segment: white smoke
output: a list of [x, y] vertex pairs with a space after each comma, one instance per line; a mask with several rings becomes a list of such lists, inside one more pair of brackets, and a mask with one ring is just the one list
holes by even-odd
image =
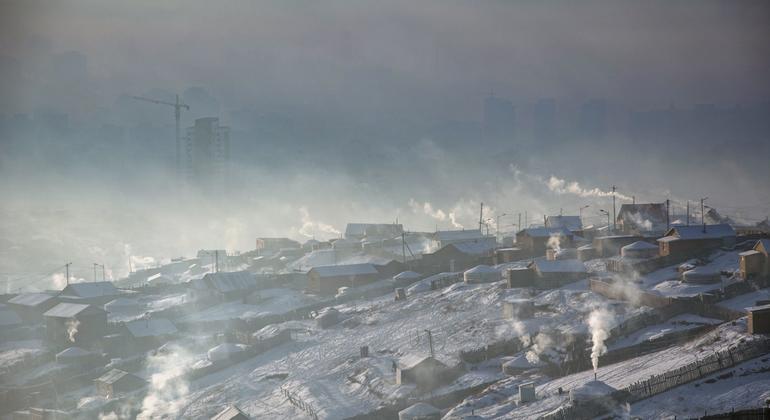
[[[612, 197], [613, 193], [609, 191], [602, 190], [598, 188], [586, 189], [581, 186], [577, 181], [567, 181], [564, 179], [558, 178], [552, 175], [549, 179], [545, 181], [546, 186], [553, 192], [560, 194], [570, 194], [582, 197]], [[631, 197], [615, 192], [615, 196], [619, 199], [631, 201]]]
[[609, 338], [610, 333], [614, 320], [614, 314], [606, 309], [602, 308], [597, 308], [592, 311], [589, 316], [587, 321], [592, 341], [591, 359], [594, 371], [598, 370], [598, 365], [599, 357], [607, 352], [607, 348], [605, 344], [606, 339]]
[[78, 334], [78, 330], [80, 323], [77, 319], [72, 319], [74, 320], [68, 320], [65, 324], [67, 329], [66, 333], [67, 333], [68, 340], [73, 343], [75, 343], [76, 335]]
[[547, 247], [554, 250], [557, 254], [561, 251], [561, 247], [560, 245], [561, 239], [561, 235], [557, 234], [551, 234], [546, 244]]
[[149, 390], [142, 403], [141, 411], [136, 420], [143, 420], [161, 418], [177, 417], [186, 402], [186, 398], [189, 394], [189, 385], [184, 376], [187, 368], [193, 360], [193, 356], [181, 347], [174, 347], [149, 356], [147, 360], [148, 369], [154, 372], [150, 378]]
[[526, 358], [529, 362], [534, 364], [540, 362], [540, 355], [553, 345], [553, 341], [550, 335], [543, 332], [539, 332], [532, 341], [532, 345], [525, 355]]
[[449, 221], [454, 228], [462, 229], [463, 225], [458, 222], [456, 214], [454, 211], [445, 212], [440, 209], [434, 209], [433, 205], [429, 202], [421, 203], [412, 198], [409, 201], [409, 205], [413, 212], [418, 214], [422, 213], [429, 216], [434, 219], [444, 222]]
[[318, 221], [312, 219], [307, 208], [303, 206], [298, 209], [301, 215], [301, 221], [302, 225], [298, 231], [298, 233], [308, 238], [312, 238], [319, 234], [326, 237], [339, 237], [342, 233], [331, 225]]
[[650, 220], [646, 219], [639, 213], [631, 213], [626, 216], [634, 223], [639, 230], [648, 232], [653, 230], [653, 224]]

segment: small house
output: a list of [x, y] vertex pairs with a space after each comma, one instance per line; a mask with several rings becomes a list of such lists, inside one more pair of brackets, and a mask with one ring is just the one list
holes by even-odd
[[674, 226], [666, 232], [665, 236], [657, 240], [659, 245], [659, 252], [661, 256], [666, 256], [687, 257], [709, 252], [722, 247], [733, 247], [736, 239], [736, 232], [730, 225], [726, 224], [712, 225]]
[[469, 284], [478, 283], [486, 283], [500, 281], [501, 277], [500, 271], [492, 267], [485, 265], [479, 265], [463, 272], [464, 282]]
[[130, 345], [135, 346], [137, 350], [145, 350], [158, 347], [172, 339], [178, 332], [177, 328], [169, 319], [163, 318], [152, 319], [146, 318], [124, 323], [122, 329], [123, 336], [128, 338]]
[[250, 420], [250, 417], [248, 416], [235, 405], [230, 405], [222, 411], [211, 418], [211, 420]]
[[147, 382], [143, 379], [133, 374], [117, 369], [113, 369], [100, 377], [94, 380], [95, 386], [98, 394], [107, 398], [111, 398], [137, 390], [146, 386]]
[[434, 245], [438, 248], [442, 248], [448, 245], [466, 242], [481, 242], [488, 243], [493, 249], [496, 244], [496, 238], [492, 236], [486, 236], [479, 230], [472, 229], [470, 230], [458, 230], [436, 231], [433, 236]]
[[592, 245], [584, 245], [577, 248], [576, 252], [577, 258], [581, 261], [586, 261], [598, 258], [598, 254], [595, 247]]
[[581, 218], [578, 216], [568, 216], [559, 215], [555, 216], [548, 216], [545, 221], [545, 228], [563, 228], [568, 230], [571, 232], [579, 232], [583, 230], [583, 226]]
[[398, 412], [398, 420], [441, 420], [441, 411], [435, 407], [429, 404], [421, 402], [419, 402]]
[[256, 239], [255, 249], [258, 255], [272, 254], [284, 249], [294, 249], [301, 248], [301, 244], [299, 242], [283, 237], [264, 237]]
[[542, 288], [556, 288], [572, 282], [584, 279], [588, 276], [588, 272], [584, 263], [576, 259], [558, 260], [548, 260], [540, 258], [529, 264], [535, 270], [535, 287]]
[[239, 271], [237, 272], [224, 272], [208, 273], [200, 279], [191, 280], [188, 284], [188, 294], [192, 300], [213, 300], [222, 302], [242, 299], [257, 288], [256, 278], [253, 274], [246, 271]]
[[423, 254], [419, 262], [422, 272], [435, 273], [444, 271], [449, 272], [461, 271], [492, 259], [495, 246], [494, 242], [487, 240], [470, 240], [465, 242], [450, 243], [444, 246], [432, 253]]
[[509, 247], [505, 248], [500, 248], [495, 250], [494, 259], [494, 264], [500, 264], [512, 262], [520, 260], [526, 257], [524, 253], [521, 248], [515, 247]]
[[516, 234], [517, 240], [517, 245], [522, 249], [527, 251], [532, 255], [543, 255], [548, 247], [549, 241], [557, 240], [560, 247], [571, 247], [574, 238], [574, 234], [565, 228], [561, 227], [556, 228], [542, 227], [523, 229]]
[[770, 304], [766, 305], [757, 306], [746, 308], [748, 315], [748, 330], [749, 334], [770, 334]]
[[335, 294], [339, 288], [345, 286], [354, 287], [370, 283], [380, 278], [381, 274], [373, 264], [367, 263], [359, 264], [335, 265], [314, 267], [307, 272], [308, 282], [308, 289], [313, 292], [320, 294]]
[[58, 303], [54, 295], [43, 293], [22, 293], [7, 301], [8, 306], [18, 314], [25, 323], [37, 323], [43, 321], [43, 314]]
[[393, 277], [395, 287], [404, 287], [409, 285], [419, 280], [423, 277], [420, 274], [413, 271], [404, 271]]
[[740, 271], [742, 278], [747, 279], [756, 277], [761, 278], [766, 278], [770, 277], [770, 239], [759, 239], [752, 249], [739, 254], [740, 258]]
[[687, 283], [704, 284], [709, 284], [716, 283], [721, 281], [721, 274], [718, 269], [700, 266], [682, 273], [682, 281]]
[[243, 344], [229, 343], [222, 343], [208, 350], [207, 355], [208, 359], [212, 362], [222, 362], [231, 360], [243, 354], [247, 347]]
[[616, 256], [620, 255], [622, 247], [644, 239], [642, 237], [630, 235], [611, 235], [609, 236], [598, 236], [593, 239], [592, 244], [598, 256], [604, 258]]
[[117, 289], [113, 283], [108, 281], [98, 281], [100, 282], [77, 283], [73, 283], [66, 286], [59, 295], [58, 299], [63, 302], [80, 303], [102, 305], [120, 296], [121, 292]]
[[622, 204], [616, 218], [616, 223], [620, 231], [625, 234], [632, 235], [643, 235], [648, 236], [664, 232], [667, 227], [667, 211], [665, 203], [644, 203], [642, 204]]
[[68, 345], [93, 342], [106, 334], [108, 330], [107, 323], [107, 312], [94, 305], [70, 303], [63, 302], [56, 305], [44, 314], [46, 326], [46, 337], [52, 344], [63, 347]]
[[528, 358], [526, 352], [510, 358], [504, 359], [502, 366], [503, 373], [507, 375], [519, 375], [526, 371], [541, 368], [547, 365], [546, 363], [540, 360], [537, 356], [533, 357], [530, 355]]
[[431, 356], [407, 355], [399, 360], [396, 371], [396, 382], [398, 385], [407, 384], [416, 384], [418, 388], [431, 389], [441, 384], [448, 370], [447, 366]]
[[506, 284], [507, 288], [513, 288], [530, 287], [534, 286], [535, 272], [533, 268], [528, 266], [529, 267], [518, 267], [507, 269], [505, 273]]

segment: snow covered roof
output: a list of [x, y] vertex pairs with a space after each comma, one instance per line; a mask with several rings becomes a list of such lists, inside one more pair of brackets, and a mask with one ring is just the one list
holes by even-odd
[[472, 240], [454, 243], [447, 245], [455, 248], [459, 251], [465, 254], [474, 255], [480, 255], [485, 254], [495, 248], [496, 244], [493, 237], [492, 240], [485, 240], [481, 241], [477, 240]]
[[251, 289], [256, 287], [256, 279], [254, 275], [246, 271], [240, 271], [236, 272], [227, 272], [207, 273], [202, 279], [207, 287], [221, 293], [225, 293]]
[[398, 366], [402, 369], [411, 369], [420, 364], [426, 361], [430, 360], [436, 363], [440, 364], [442, 363], [430, 356], [424, 355], [413, 354], [409, 354], [400, 358], [398, 362]]
[[729, 224], [716, 224], [714, 225], [705, 225], [705, 233], [703, 225], [679, 226], [672, 227], [666, 234], [665, 237], [674, 236], [684, 240], [701, 239], [713, 239], [737, 236], [735, 231]]
[[55, 306], [42, 315], [49, 317], [70, 318], [80, 315], [103, 313], [104, 311], [97, 307], [87, 304], [65, 303], [60, 303]]
[[379, 236], [388, 237], [395, 237], [400, 235], [403, 231], [403, 226], [400, 224], [385, 223], [387, 224], [377, 223], [348, 223], [345, 232], [345, 237]]
[[422, 277], [421, 276], [420, 274], [413, 271], [405, 271], [400, 273], [393, 277], [395, 281], [396, 280], [400, 280], [415, 279]]
[[211, 420], [247, 420], [250, 418], [244, 414], [238, 407], [234, 405], [230, 405], [230, 406], [226, 408], [221, 412], [212, 417]]
[[54, 296], [44, 293], [23, 293], [25, 294], [20, 294], [9, 300], [8, 303], [16, 304], [17, 305], [34, 307], [44, 303], [54, 298]]
[[704, 276], [719, 275], [721, 271], [717, 268], [706, 266], [698, 266], [689, 270], [688, 270], [683, 273], [686, 276], [693, 276], [702, 275]]
[[658, 247], [654, 245], [644, 241], [638, 241], [622, 247], [621, 249], [624, 250], [639, 250], [658, 249]]
[[494, 268], [487, 265], [478, 265], [474, 267], [465, 271], [465, 273], [471, 273], [469, 274], [480, 273], [499, 273], [497, 272], [499, 271]]
[[745, 308], [747, 312], [767, 311], [770, 311], [770, 304], [765, 304], [767, 305], [759, 305]]
[[245, 347], [242, 345], [231, 343], [223, 343], [210, 349], [207, 353], [209, 360], [213, 361], [217, 361], [224, 360], [234, 354], [239, 353], [244, 351]]
[[534, 228], [528, 228], [521, 231], [526, 235], [532, 237], [549, 237], [553, 235], [565, 236], [566, 237], [572, 236], [571, 232], [565, 228], [561, 227], [556, 227], [552, 228], [546, 227], [538, 227]]
[[758, 251], [753, 249], [752, 250], [746, 251], [739, 253], [739, 256], [745, 256], [758, 255], [762, 254]]
[[377, 274], [379, 273], [373, 264], [366, 263], [362, 264], [334, 265], [314, 267], [310, 271], [317, 273], [321, 278], [328, 277], [347, 276], [362, 275]]
[[141, 319], [125, 323], [125, 326], [130, 334], [135, 338], [150, 337], [155, 337], [174, 334], [177, 332], [177, 329], [171, 321], [165, 318], [160, 318], [156, 319]]
[[140, 305], [138, 301], [134, 299], [121, 298], [117, 298], [105, 304], [105, 308], [110, 307], [127, 307]]
[[440, 410], [429, 404], [421, 402], [419, 402], [403, 410], [399, 411], [399, 417], [405, 416], [412, 417], [422, 417], [440, 414]]
[[118, 381], [126, 377], [142, 381], [145, 381], [139, 377], [135, 375], [122, 370], [117, 369], [113, 369], [108, 372], [95, 380], [107, 384], [113, 384]]
[[502, 368], [515, 369], [529, 369], [543, 366], [546, 364], [536, 357], [529, 359], [526, 354], [521, 354], [514, 357], [510, 360], [504, 363]]
[[551, 228], [564, 228], [573, 231], [582, 229], [582, 222], [580, 216], [569, 216], [557, 215], [555, 216], [548, 216], [546, 220], [546, 227]]
[[538, 271], [552, 273], [584, 273], [588, 271], [582, 261], [575, 259], [555, 260], [537, 259], [534, 263]]
[[760, 248], [760, 244], [765, 251], [766, 252], [770, 253], [770, 239], [759, 239], [755, 245], [753, 249], [757, 250]]
[[480, 230], [450, 230], [446, 231], [436, 231], [434, 234], [434, 238], [439, 241], [461, 241], [468, 240], [479, 239], [484, 237]]
[[86, 350], [79, 347], [70, 347], [60, 352], [55, 356], [57, 359], [62, 358], [73, 358], [80, 357], [92, 354], [92, 353]]
[[601, 381], [596, 380], [585, 383], [571, 390], [570, 395], [571, 399], [576, 400], [588, 400], [610, 395], [616, 391], [616, 389]]
[[114, 285], [112, 282], [104, 281], [99, 282], [79, 283], [70, 284], [62, 290], [62, 295], [75, 296], [83, 298], [91, 298], [105, 296], [111, 296], [120, 294], [119, 290]]

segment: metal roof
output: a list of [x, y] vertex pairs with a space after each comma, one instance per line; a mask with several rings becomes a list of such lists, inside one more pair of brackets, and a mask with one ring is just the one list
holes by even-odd
[[171, 321], [165, 318], [160, 318], [148, 320], [141, 319], [125, 323], [125, 326], [131, 335], [136, 338], [147, 337], [154, 337], [174, 334], [177, 333], [177, 329]]
[[29, 306], [33, 307], [44, 303], [54, 298], [54, 296], [44, 293], [23, 293], [25, 294], [20, 294], [9, 300], [8, 303], [24, 306]]
[[726, 237], [733, 237], [737, 235], [735, 231], [729, 224], [716, 224], [714, 225], [702, 225], [676, 226], [672, 227], [666, 234], [666, 236], [675, 236], [683, 240], [704, 239], [718, 239]]
[[459, 241], [479, 239], [484, 238], [484, 236], [480, 230], [468, 229], [470, 230], [458, 230], [438, 231], [434, 233], [434, 238], [439, 241]]
[[125, 377], [130, 377], [136, 380], [144, 382], [143, 379], [133, 374], [117, 369], [113, 369], [95, 380], [97, 381], [109, 384], [113, 384], [118, 381]]
[[582, 230], [582, 219], [578, 216], [570, 216], [559, 215], [555, 216], [548, 216], [546, 220], [546, 227], [553, 228], [565, 228], [571, 231], [578, 230]]
[[564, 260], [552, 260], [540, 259], [535, 261], [535, 265], [538, 271], [542, 272], [557, 273], [561, 272], [568, 273], [585, 273], [587, 270], [584, 263], [579, 260], [574, 259]]
[[113, 282], [104, 281], [100, 282], [80, 283], [69, 284], [62, 292], [63, 295], [70, 295], [85, 298], [89, 298], [105, 296], [112, 296], [120, 294], [119, 290], [114, 286]]
[[549, 237], [553, 235], [559, 235], [567, 237], [574, 236], [571, 232], [565, 228], [561, 227], [555, 228], [538, 227], [536, 228], [529, 228], [522, 230], [526, 235], [532, 237]]
[[70, 318], [83, 314], [93, 314], [103, 312], [103, 310], [91, 305], [86, 304], [66, 303], [60, 303], [55, 306], [42, 315], [49, 317]]
[[314, 267], [309, 271], [317, 273], [321, 277], [353, 276], [358, 275], [378, 274], [379, 273], [373, 264], [366, 263], [364, 264], [334, 265]]
[[209, 273], [204, 276], [202, 280], [206, 284], [207, 288], [213, 289], [219, 292], [224, 293], [246, 290], [256, 288], [256, 277], [252, 274], [246, 271], [239, 271], [237, 272], [227, 272]]

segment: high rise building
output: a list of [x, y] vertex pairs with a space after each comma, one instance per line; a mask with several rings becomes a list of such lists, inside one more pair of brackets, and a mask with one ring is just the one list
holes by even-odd
[[484, 106], [484, 127], [486, 138], [494, 140], [513, 140], [515, 131], [515, 109], [513, 103], [508, 100], [491, 95], [485, 99]]
[[208, 192], [223, 192], [227, 185], [229, 174], [230, 148], [230, 132], [229, 127], [219, 125], [219, 119], [214, 117], [195, 119], [195, 126], [187, 128], [185, 158], [185, 174], [189, 185]]

